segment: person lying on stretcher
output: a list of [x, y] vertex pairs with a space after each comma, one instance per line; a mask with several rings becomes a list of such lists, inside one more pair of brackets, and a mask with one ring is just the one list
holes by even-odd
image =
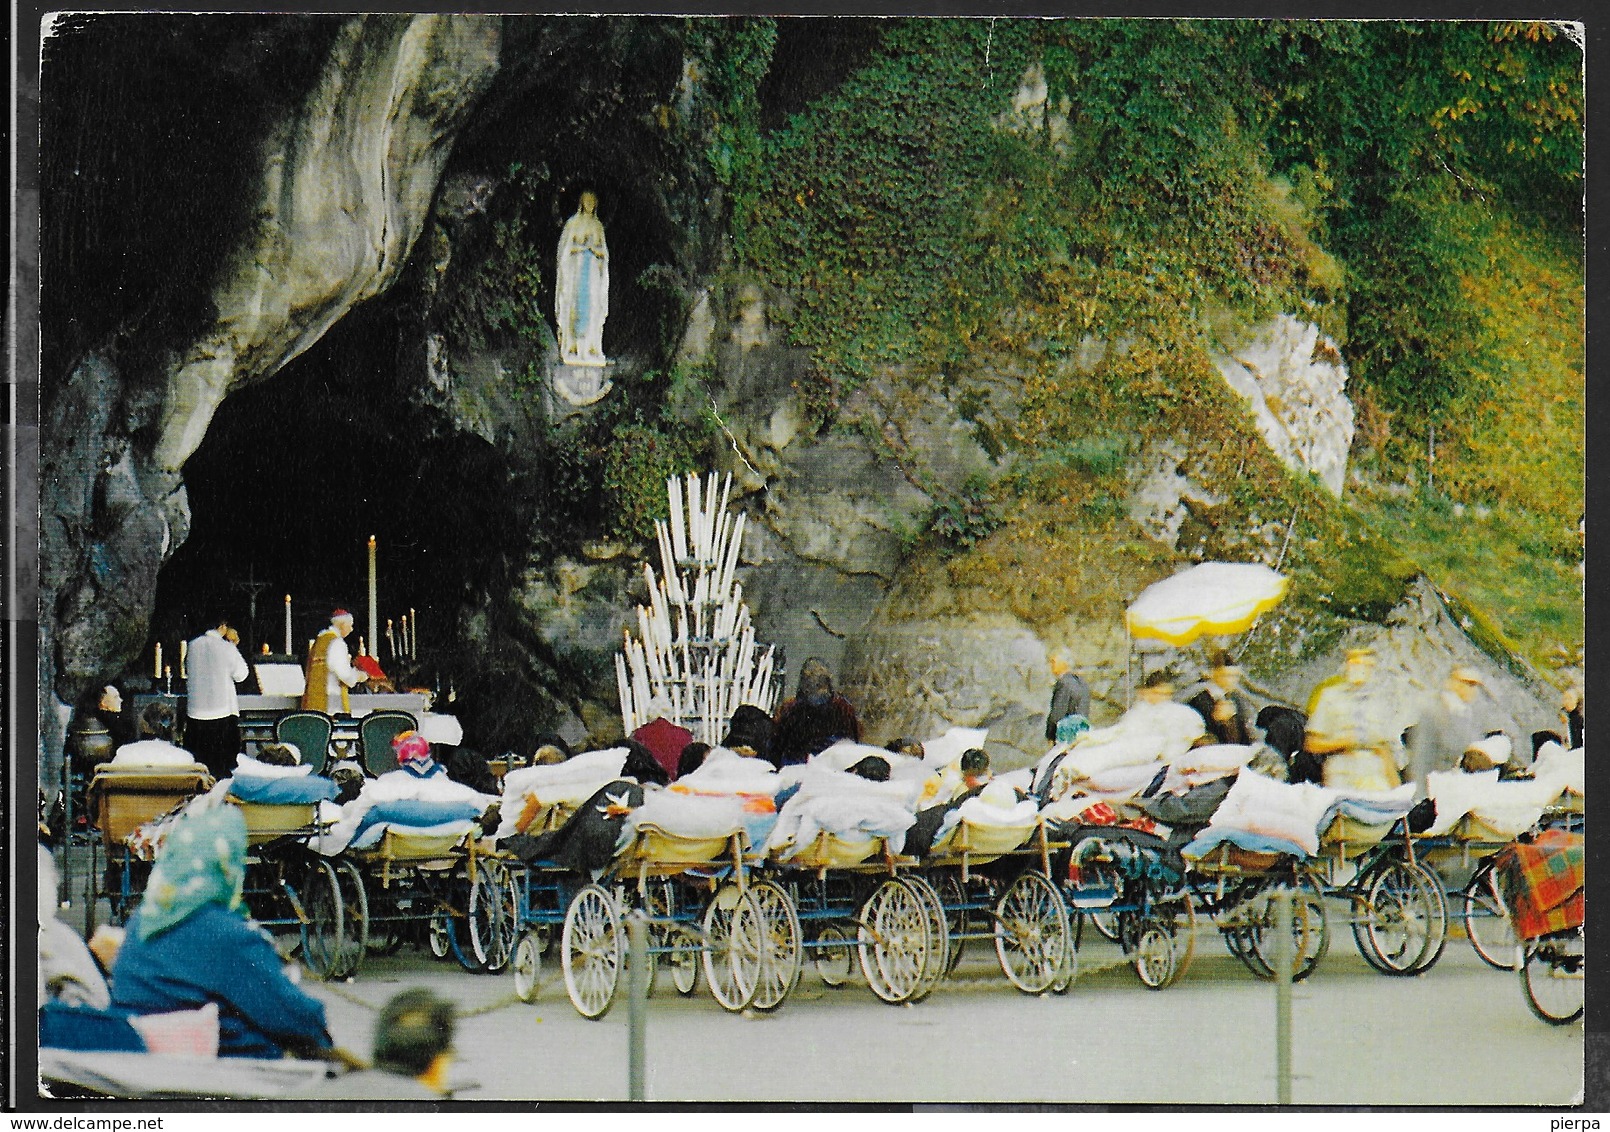
[[478, 821], [484, 831], [498, 828], [500, 799], [451, 780], [445, 768], [433, 760], [430, 743], [416, 731], [404, 731], [392, 741], [400, 768], [365, 782], [357, 798], [342, 806], [340, 819], [331, 831], [318, 839], [320, 851], [329, 854], [341, 852], [371, 826], [383, 822], [422, 827], [457, 821]]

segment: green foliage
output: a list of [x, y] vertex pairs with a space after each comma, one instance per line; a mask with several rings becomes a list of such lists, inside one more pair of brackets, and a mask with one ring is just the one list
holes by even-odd
[[1581, 224], [1582, 116], [1581, 50], [1553, 25], [1428, 21], [1417, 23], [1294, 23], [1279, 25], [1281, 50], [1270, 52], [1255, 68], [1259, 83], [1278, 94], [1264, 122], [1274, 168], [1301, 172], [1311, 180], [1315, 209], [1329, 249], [1345, 263], [1349, 279], [1347, 352], [1354, 375], [1380, 393], [1385, 408], [1421, 416], [1450, 405], [1472, 381], [1468, 347], [1476, 328], [1461, 291], [1461, 277], [1470, 267], [1469, 214], [1500, 208], [1521, 212], [1554, 229], [1571, 233]]
[[1002, 525], [1003, 515], [998, 504], [991, 496], [988, 482], [978, 477], [970, 477], [959, 492], [941, 499], [934, 508], [928, 527], [941, 541], [943, 554], [951, 554], [970, 549], [987, 538]]
[[764, 153], [759, 122], [760, 103], [757, 92], [768, 70], [777, 37], [776, 21], [770, 18], [736, 18], [718, 21], [687, 20], [689, 54], [696, 60], [703, 77], [704, 106], [708, 117], [706, 159], [717, 181], [731, 194], [731, 209], [736, 216], [747, 216], [752, 206]]
[[[491, 345], [509, 345], [534, 354], [547, 349], [554, 341], [540, 302], [551, 250], [537, 246], [535, 224], [528, 216], [545, 190], [545, 178], [517, 163], [509, 168], [510, 179], [499, 191], [496, 203], [498, 214], [481, 240], [450, 259], [445, 234], [437, 229], [437, 269], [445, 272], [434, 310], [451, 346], [461, 350], [480, 351]], [[467, 269], [458, 267], [460, 261], [475, 265]]]
[[[1542, 24], [1084, 20], [1056, 21], [888, 21], [881, 49], [866, 68], [765, 141], [753, 205], [733, 218], [740, 260], [801, 297], [791, 331], [814, 350], [826, 380], [849, 391], [876, 366], [923, 359], [942, 366], [964, 356], [977, 336], [992, 333], [1015, 299], [1040, 293], [1056, 273], [1075, 278], [1093, 312], [1064, 329], [1112, 336], [1155, 331], [1171, 310], [1201, 311], [1224, 303], [1251, 317], [1279, 308], [1306, 312], [1346, 345], [1353, 374], [1376, 391], [1384, 409], [1422, 416], [1451, 404], [1471, 380], [1468, 344], [1475, 330], [1459, 281], [1470, 263], [1463, 213], [1474, 203], [1502, 201], [1571, 230], [1578, 223], [1582, 157], [1580, 49], [1556, 27]], [[1012, 94], [1029, 63], [1041, 63], [1049, 97], [1039, 116], [1011, 121]]]
[[654, 520], [669, 516], [665, 484], [668, 478], [693, 470], [704, 470], [703, 459], [711, 434], [704, 420], [689, 424], [634, 412], [612, 424], [600, 446], [601, 479], [611, 533], [627, 539], [650, 540], [654, 537]]
[[[1325, 293], [1339, 285], [1336, 265], [1307, 237], [1304, 210], [1263, 176], [1257, 140], [1241, 126], [1258, 108], [1245, 73], [1267, 37], [1226, 37], [1213, 25], [1147, 22], [891, 21], [878, 57], [841, 88], [766, 141], [766, 175], [751, 216], [737, 220], [742, 262], [800, 297], [792, 327], [795, 339], [812, 347], [827, 377], [851, 389], [878, 365], [924, 359], [942, 365], [963, 358], [976, 339], [996, 332], [1014, 299], [1075, 290], [1092, 309], [1062, 331], [1154, 335], [1179, 312], [1226, 301], [1257, 314], [1295, 296]], [[1049, 100], [1037, 116], [1012, 117], [1013, 95], [1031, 61], [1043, 65]]]

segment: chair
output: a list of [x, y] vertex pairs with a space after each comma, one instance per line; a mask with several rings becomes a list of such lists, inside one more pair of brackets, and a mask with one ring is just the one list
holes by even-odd
[[398, 769], [399, 764], [391, 745], [394, 738], [402, 732], [417, 729], [417, 720], [408, 712], [393, 710], [379, 710], [364, 716], [359, 723], [359, 748], [361, 760], [367, 773], [376, 776]]
[[311, 710], [293, 711], [281, 717], [275, 722], [274, 735], [276, 741], [295, 745], [300, 752], [303, 764], [313, 766], [312, 774], [322, 774], [328, 759], [329, 746], [334, 729], [334, 719], [323, 712]]

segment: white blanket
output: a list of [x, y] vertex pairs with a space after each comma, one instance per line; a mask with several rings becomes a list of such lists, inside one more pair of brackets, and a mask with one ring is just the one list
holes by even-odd
[[1286, 784], [1242, 768], [1229, 792], [1212, 817], [1206, 832], [1210, 834], [1217, 830], [1237, 830], [1276, 838], [1295, 843], [1311, 855], [1318, 854], [1320, 830], [1338, 794], [1312, 783]]
[[757, 758], [745, 757], [724, 748], [717, 747], [709, 751], [703, 763], [694, 771], [677, 779], [675, 785], [703, 793], [743, 793], [773, 796], [782, 788], [784, 780], [770, 764]]
[[579, 805], [606, 784], [619, 778], [627, 753], [627, 748], [610, 748], [577, 755], [561, 763], [529, 767], [509, 772], [504, 778], [500, 825], [494, 836], [499, 840], [517, 833], [517, 823], [533, 795], [544, 805]]
[[744, 812], [742, 799], [735, 795], [713, 796], [686, 794], [663, 790], [646, 793], [644, 804], [627, 816], [620, 843], [625, 844], [644, 826], [651, 826], [673, 836], [691, 839], [702, 839], [727, 836], [744, 830]]
[[528, 767], [509, 772], [504, 778], [504, 795], [508, 796], [542, 788], [586, 782], [593, 782], [600, 786], [619, 777], [628, 751], [623, 747], [583, 753], [558, 764]]
[[1551, 802], [1568, 793], [1578, 796], [1585, 796], [1585, 772], [1584, 753], [1582, 748], [1567, 750], [1557, 743], [1549, 742], [1540, 747], [1531, 769], [1536, 781], [1545, 785], [1539, 788], [1541, 793], [1549, 793]]
[[1425, 833], [1432, 836], [1446, 833], [1468, 814], [1492, 828], [1493, 832], [1504, 838], [1513, 838], [1530, 828], [1538, 821], [1547, 805], [1558, 796], [1554, 779], [1500, 781], [1498, 768], [1475, 773], [1461, 771], [1433, 772], [1427, 776], [1427, 793], [1436, 805], [1436, 821]]
[[783, 859], [811, 845], [821, 832], [849, 840], [862, 840], [868, 837], [885, 837], [891, 852], [899, 854], [904, 845], [905, 834], [915, 820], [914, 814], [899, 803], [867, 793], [826, 792], [813, 795], [797, 795], [785, 804], [767, 842], [767, 853]]
[[893, 802], [914, 813], [926, 779], [904, 776], [884, 782], [874, 782], [843, 771], [826, 769], [815, 761], [798, 766], [784, 768], [782, 773], [785, 783], [799, 782], [800, 789], [797, 797], [813, 797], [825, 795], [845, 795]]
[[422, 778], [400, 768], [365, 782], [359, 797], [341, 807], [340, 819], [329, 831], [310, 840], [310, 844], [320, 853], [330, 855], [338, 854], [349, 846], [363, 819], [373, 807], [381, 803], [407, 800], [433, 802], [474, 802], [484, 808], [500, 801], [496, 796], [483, 794], [451, 779], [444, 773]]

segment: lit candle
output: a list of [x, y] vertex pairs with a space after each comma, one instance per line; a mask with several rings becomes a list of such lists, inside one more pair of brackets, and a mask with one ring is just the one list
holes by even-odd
[[417, 626], [417, 613], [414, 608], [410, 607], [409, 614], [409, 619], [411, 639], [411, 655], [417, 657], [418, 653]]
[[399, 618], [399, 624], [402, 652], [405, 657], [410, 654], [409, 646], [408, 623], [408, 616], [405, 614]]
[[386, 637], [388, 645], [388, 650], [390, 658], [394, 662], [397, 658], [397, 650], [392, 619], [387, 619]]
[[368, 656], [364, 637], [360, 636], [358, 652], [358, 656]]
[[288, 593], [285, 597], [284, 629], [285, 637], [285, 655], [293, 655], [292, 630], [292, 598]]
[[154, 678], [161, 678], [162, 670], [162, 647], [160, 642], [157, 642], [155, 647]]
[[[377, 536], [371, 535], [368, 541], [368, 639], [378, 640], [377, 585]], [[363, 638], [360, 638], [360, 655], [362, 655]]]
[[179, 646], [180, 669], [181, 669], [180, 675], [182, 679], [187, 677], [187, 641], [182, 639]]

